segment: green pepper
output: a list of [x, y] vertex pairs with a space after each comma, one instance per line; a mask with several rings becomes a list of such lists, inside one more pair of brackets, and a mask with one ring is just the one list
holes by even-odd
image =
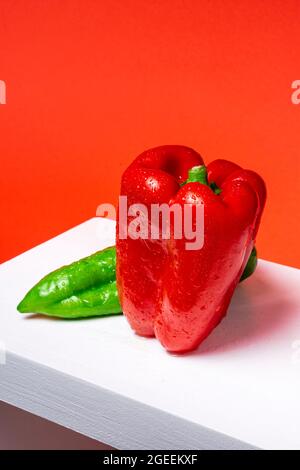
[[[116, 282], [116, 251], [115, 247], [109, 247], [71, 264], [60, 268], [47, 275], [43, 278], [30, 290], [19, 304], [17, 308], [20, 313], [37, 313], [69, 319], [97, 316], [102, 316], [122, 313], [117, 291]], [[250, 276], [255, 270], [257, 263], [257, 253], [254, 247], [241, 277], [240, 282]]]
[[120, 314], [121, 310], [116, 287], [116, 254], [115, 247], [109, 247], [71, 264], [60, 268], [47, 275], [36, 284], [26, 295], [17, 308], [20, 313], [39, 313], [69, 319], [82, 317], [101, 316], [112, 314]]
[[240, 279], [240, 283], [241, 282], [251, 276], [254, 272], [257, 266], [257, 251], [255, 246], [252, 250], [246, 266]]

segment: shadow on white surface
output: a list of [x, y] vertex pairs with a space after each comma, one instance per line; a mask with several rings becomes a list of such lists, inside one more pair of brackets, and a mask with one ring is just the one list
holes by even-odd
[[258, 270], [252, 278], [245, 281], [237, 287], [226, 316], [222, 321], [194, 354], [218, 353], [228, 351], [236, 348], [251, 347], [251, 344], [256, 344], [260, 341], [265, 341], [269, 336], [280, 332], [292, 322], [297, 314], [297, 310], [286, 294], [286, 289], [280, 292], [280, 286], [273, 284], [271, 280], [266, 279], [263, 273]]

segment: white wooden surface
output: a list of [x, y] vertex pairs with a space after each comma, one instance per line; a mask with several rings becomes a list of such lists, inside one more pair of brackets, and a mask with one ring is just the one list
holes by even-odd
[[187, 356], [177, 357], [166, 353], [155, 339], [146, 339], [134, 336], [123, 316], [75, 321], [67, 321], [38, 316], [23, 316], [17, 313], [16, 305], [30, 287], [49, 271], [114, 243], [114, 222], [102, 219], [91, 220], [3, 264], [0, 268], [1, 301], [0, 328], [0, 399], [28, 411], [120, 449], [219, 449], [260, 447], [267, 449], [300, 448], [300, 327], [299, 270], [260, 260], [258, 270], [254, 276], [238, 287], [227, 317], [197, 351]]

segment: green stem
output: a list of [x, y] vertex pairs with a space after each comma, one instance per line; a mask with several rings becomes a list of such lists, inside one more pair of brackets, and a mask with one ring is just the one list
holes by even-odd
[[188, 170], [188, 178], [186, 182], [186, 183], [193, 182], [198, 182], [200, 183], [208, 186], [207, 174], [207, 170], [205, 165], [201, 165], [199, 166], [195, 166]]
[[221, 193], [221, 190], [214, 182], [208, 183], [207, 174], [207, 169], [205, 165], [201, 165], [199, 166], [195, 166], [188, 170], [188, 178], [185, 182], [180, 185], [183, 186], [188, 183], [193, 182], [198, 182], [205, 185], [210, 187], [215, 194], [218, 195]]

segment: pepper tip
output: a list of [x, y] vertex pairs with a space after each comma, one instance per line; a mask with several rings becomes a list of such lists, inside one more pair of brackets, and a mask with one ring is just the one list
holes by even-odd
[[24, 303], [24, 298], [17, 306], [17, 308], [18, 312], [23, 314], [24, 313], [30, 313], [30, 309], [28, 309], [28, 305], [26, 305], [25, 301]]

